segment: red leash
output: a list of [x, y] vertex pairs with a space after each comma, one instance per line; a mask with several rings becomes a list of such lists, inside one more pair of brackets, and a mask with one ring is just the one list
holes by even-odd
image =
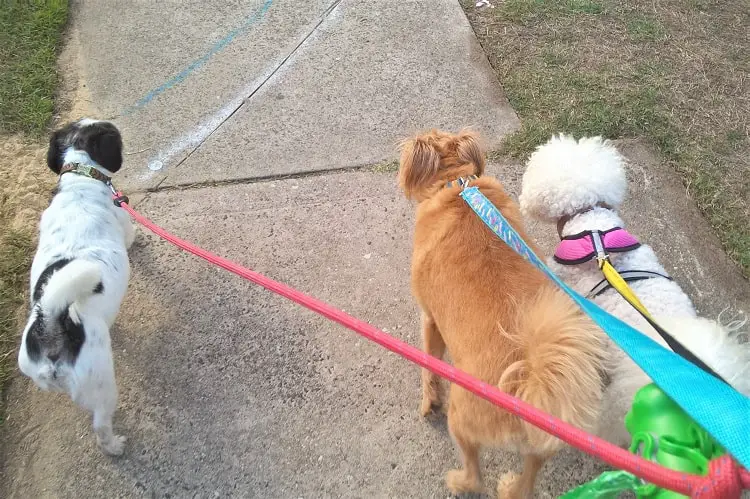
[[116, 203], [124, 209], [139, 223], [160, 237], [182, 249], [301, 305], [349, 329], [422, 367], [427, 369], [556, 437], [568, 444], [615, 467], [632, 473], [645, 481], [676, 492], [694, 497], [724, 499], [735, 498], [739, 499], [742, 489], [750, 489], [750, 473], [737, 467], [728, 456], [712, 461], [708, 476], [689, 475], [653, 463], [545, 413], [526, 403], [457, 369], [441, 360], [437, 359], [414, 347], [381, 331], [373, 326], [308, 295], [196, 246], [169, 233], [132, 209], [127, 203], [127, 198], [115, 192]]

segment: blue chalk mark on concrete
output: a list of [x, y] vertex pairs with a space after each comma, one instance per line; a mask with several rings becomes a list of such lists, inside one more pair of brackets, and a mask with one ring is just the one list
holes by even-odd
[[142, 98], [134, 104], [123, 111], [120, 116], [126, 116], [144, 107], [148, 104], [155, 98], [166, 91], [181, 83], [196, 70], [202, 66], [214, 55], [222, 50], [239, 36], [243, 34], [256, 23], [262, 19], [265, 14], [271, 7], [273, 0], [265, 0], [262, 6], [250, 16], [246, 18], [242, 24], [213, 45], [208, 52], [190, 64], [184, 69], [167, 81], [149, 92]]

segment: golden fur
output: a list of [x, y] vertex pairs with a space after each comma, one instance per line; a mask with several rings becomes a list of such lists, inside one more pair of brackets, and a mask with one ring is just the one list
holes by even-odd
[[[425, 352], [442, 359], [446, 348], [456, 367], [580, 428], [592, 431], [596, 426], [602, 391], [603, 336], [600, 330], [555, 285], [493, 234], [460, 197], [460, 186], [446, 187], [448, 181], [484, 172], [484, 157], [476, 135], [467, 131], [456, 135], [435, 130], [403, 143], [398, 182], [407, 197], [418, 201], [412, 264], [412, 291], [422, 311], [422, 330]], [[501, 479], [497, 492], [505, 498], [532, 497], [535, 477], [545, 460], [561, 448], [564, 443], [458, 387], [451, 386], [448, 410], [448, 427], [461, 453], [464, 469], [450, 471], [445, 478], [448, 488], [455, 494], [482, 490], [478, 455], [481, 446], [502, 446], [519, 451], [525, 457], [522, 476]], [[472, 181], [528, 242], [522, 226], [519, 208], [495, 178], [483, 177]], [[424, 393], [420, 412], [425, 416], [442, 404], [439, 377], [425, 370], [422, 376]]]

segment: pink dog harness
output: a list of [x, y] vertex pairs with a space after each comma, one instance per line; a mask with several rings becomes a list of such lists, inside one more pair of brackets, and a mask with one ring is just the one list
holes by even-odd
[[[616, 227], [605, 231], [585, 231], [574, 235], [563, 237], [554, 254], [554, 261], [564, 265], [577, 265], [590, 261], [598, 256], [605, 257], [610, 253], [625, 252], [638, 249], [641, 245], [636, 238], [620, 227]], [[633, 282], [656, 277], [672, 280], [669, 276], [650, 271], [630, 270], [618, 272], [626, 282]], [[609, 290], [613, 286], [604, 278], [590, 290], [586, 297], [592, 299]]]
[[573, 235], [563, 237], [554, 254], [554, 261], [564, 265], [577, 265], [590, 261], [599, 254], [626, 252], [639, 248], [640, 244], [636, 238], [620, 227], [616, 227], [605, 231], [586, 231]]

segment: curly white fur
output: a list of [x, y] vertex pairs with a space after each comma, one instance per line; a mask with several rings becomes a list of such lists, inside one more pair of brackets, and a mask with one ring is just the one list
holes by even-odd
[[559, 135], [535, 151], [529, 159], [527, 169], [524, 175], [524, 185], [533, 186], [533, 188], [523, 190], [519, 199], [524, 214], [549, 222], [555, 221], [565, 215], [571, 215], [585, 207], [592, 207], [598, 203], [605, 203], [615, 208], [619, 207], [625, 198], [627, 186], [624, 170], [624, 159], [610, 142], [599, 137], [583, 138], [578, 141], [569, 136]]
[[[619, 207], [625, 198], [627, 186], [623, 158], [612, 144], [598, 137], [577, 140], [561, 135], [538, 148], [529, 161], [523, 179], [520, 202], [523, 213], [541, 220], [553, 222], [565, 215], [572, 216], [562, 228], [562, 236], [571, 235], [587, 230], [606, 230], [616, 227], [624, 227], [624, 223], [615, 211], [595, 206], [603, 202], [614, 208]], [[722, 326], [718, 321], [697, 317], [693, 303], [676, 282], [661, 278], [652, 278], [630, 283], [631, 288], [664, 328], [741, 392], [750, 396], [750, 348], [740, 343], [731, 328]], [[611, 382], [605, 393], [600, 421], [600, 433], [604, 438], [622, 445], [630, 440], [622, 422], [636, 391], [651, 380], [616, 345], [610, 344], [611, 364], [608, 374]], [[611, 288], [594, 299], [598, 305], [663, 345], [664, 341], [639, 314]], [[548, 263], [551, 269], [579, 293], [586, 294], [603, 278], [595, 261], [573, 266], [562, 265], [549, 258]], [[612, 264], [620, 271], [639, 270], [667, 274], [651, 247], [643, 245], [636, 250], [611, 255]]]

